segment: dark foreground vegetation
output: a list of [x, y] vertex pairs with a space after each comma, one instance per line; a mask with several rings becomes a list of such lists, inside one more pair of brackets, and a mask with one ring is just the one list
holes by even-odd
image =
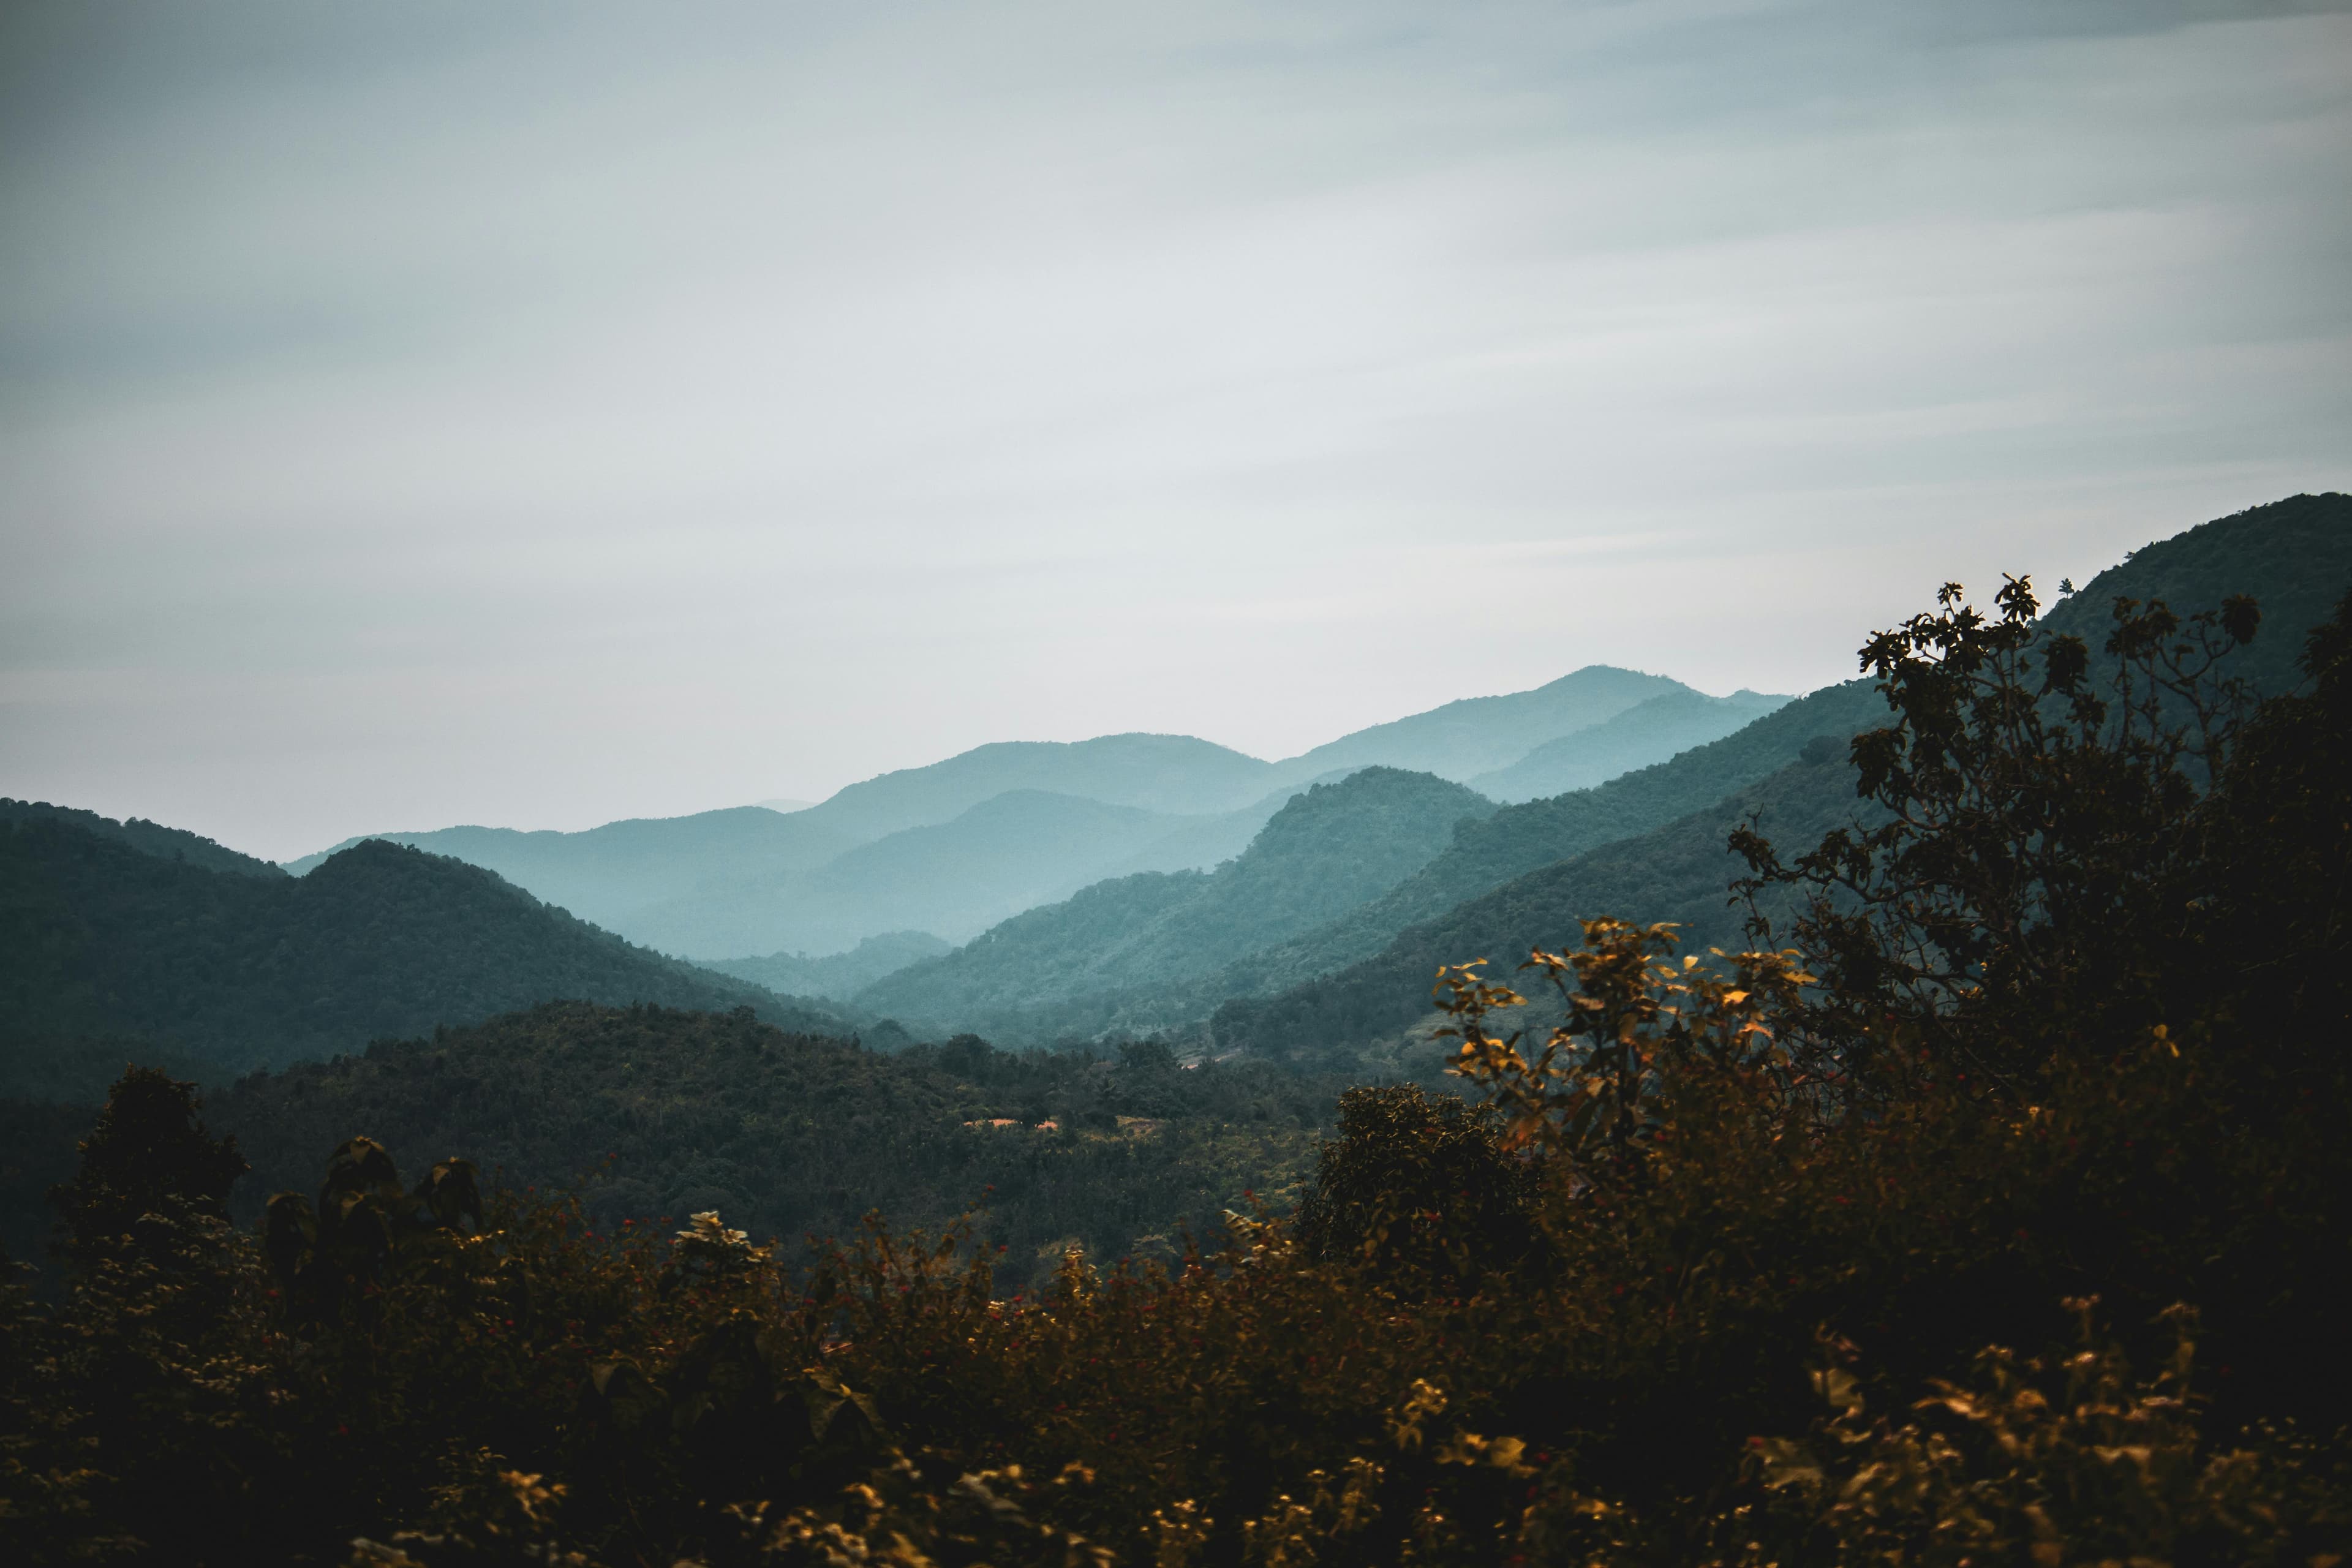
[[364, 1128], [404, 1169], [462, 1149], [488, 1180], [575, 1182], [584, 1224], [599, 1235], [714, 1208], [756, 1237], [849, 1234], [869, 1210], [935, 1224], [980, 1200], [974, 1238], [999, 1247], [998, 1286], [1016, 1289], [1074, 1246], [1106, 1260], [1137, 1255], [1173, 1259], [1179, 1226], [1210, 1227], [1254, 1185], [1279, 1203], [1312, 1163], [1311, 1138], [1341, 1085], [1254, 1062], [1184, 1068], [1162, 1047], [1133, 1044], [1108, 1055], [999, 1051], [971, 1036], [881, 1054], [841, 1039], [787, 1034], [740, 1010], [724, 1015], [558, 1002], [421, 1041], [378, 1044], [363, 1055], [247, 1079], [208, 1100], [208, 1121], [236, 1133], [253, 1176], [240, 1186], [232, 1218], [248, 1224], [269, 1192], [313, 1184], [320, 1160], [355, 1128]]
[[[1469, 1107], [1405, 1086], [1352, 1090], [1294, 1224], [1239, 1214], [1168, 1266], [1069, 1264], [1042, 1294], [1000, 1297], [988, 1244], [869, 1227], [803, 1258], [759, 1244], [716, 1214], [615, 1237], [570, 1198], [506, 1190], [439, 1149], [400, 1169], [367, 1139], [337, 1150], [316, 1193], [273, 1197], [255, 1236], [227, 1223], [243, 1152], [201, 1131], [184, 1089], [153, 1073], [125, 1078], [58, 1199], [71, 1289], [54, 1309], [16, 1293], [0, 1309], [0, 1521], [12, 1561], [420, 1563], [2337, 1563], [2352, 1545], [2341, 1284], [2347, 1260], [2347, 907], [2352, 769], [2352, 600], [2310, 639], [2304, 686], [2248, 712], [2225, 677], [2259, 621], [2243, 600], [2200, 621], [2120, 605], [2098, 680], [2084, 645], [2038, 629], [2016, 584], [1987, 617], [1952, 599], [1865, 650], [1895, 718], [1853, 744], [1866, 814], [1813, 847], [1740, 836], [1758, 909], [1801, 911], [1732, 956], [1677, 952], [1674, 931], [1601, 920], [1517, 973], [1467, 963], [1441, 976]], [[1511, 1034], [1518, 989], [1556, 988], [1566, 1024], [1542, 1037]]]

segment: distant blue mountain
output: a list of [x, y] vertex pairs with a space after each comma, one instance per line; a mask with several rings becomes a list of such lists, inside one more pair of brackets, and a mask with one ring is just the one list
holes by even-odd
[[784, 814], [748, 805], [673, 818], [631, 819], [574, 833], [475, 826], [372, 834], [286, 864], [286, 870], [304, 875], [332, 855], [371, 838], [402, 844], [492, 870], [536, 897], [600, 926], [628, 934], [636, 910], [684, 896], [712, 879], [754, 868], [772, 875], [814, 868], [853, 847], [855, 841], [804, 813]]
[[[751, 805], [674, 818], [625, 820], [576, 834], [472, 826], [369, 834], [492, 869], [541, 899], [634, 940], [694, 960], [731, 960], [782, 952], [833, 956], [883, 932], [911, 929], [959, 942], [1022, 910], [1064, 898], [1088, 882], [1141, 872], [1211, 868], [1241, 853], [1269, 817], [1300, 790], [1374, 765], [1460, 779], [1517, 762], [1549, 742], [1587, 731], [1661, 699], [1718, 702], [1666, 678], [1591, 665], [1530, 691], [1471, 699], [1363, 730], [1276, 763], [1190, 736], [1128, 732], [1076, 742], [998, 742], [852, 784], [818, 805], [785, 813]], [[1663, 743], [1664, 728], [1637, 725], [1609, 742], [1632, 764]], [[287, 867], [305, 873], [324, 857], [314, 854]], [[1035, 796], [1085, 804], [1041, 808]]]
[[814, 959], [799, 952], [781, 952], [761, 957], [704, 961], [700, 966], [786, 994], [846, 1001], [868, 985], [908, 965], [951, 952], [950, 943], [924, 931], [895, 931], [867, 938], [847, 952]]
[[1445, 846], [1460, 822], [1490, 815], [1493, 804], [1465, 787], [1429, 774], [1374, 766], [1298, 794], [1276, 812], [1242, 854], [1212, 872], [1146, 873], [1096, 883], [1064, 902], [1042, 904], [1004, 921], [951, 954], [898, 971], [857, 994], [858, 1005], [917, 1026], [998, 1027], [1008, 1012], [1032, 1011], [1082, 995], [1160, 985], [1208, 973], [1233, 958], [1314, 927], [1378, 896], [1415, 871]]
[[1358, 731], [1274, 765], [1284, 779], [1303, 778], [1374, 765], [1426, 773], [1460, 783], [1516, 762], [1543, 742], [1587, 729], [1655, 697], [1694, 689], [1672, 679], [1596, 664], [1584, 668], [1529, 691], [1455, 700], [1429, 710]]

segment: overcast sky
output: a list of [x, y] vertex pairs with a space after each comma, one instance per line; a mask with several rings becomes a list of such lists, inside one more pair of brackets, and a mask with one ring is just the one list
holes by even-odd
[[1802, 689], [1851, 675], [1859, 641], [1955, 577], [1990, 589], [2002, 568], [2082, 578], [2147, 540], [2296, 490], [2352, 488], [2352, 19], [2340, 9], [2048, 1], [1047, 5], [11, 4], [0, 10], [0, 792], [163, 819], [278, 858], [364, 831], [467, 823], [570, 827], [831, 789], [987, 741], [1182, 731], [1272, 757], [1456, 697], [1523, 688], [1596, 660], [1670, 673], [1707, 689]]

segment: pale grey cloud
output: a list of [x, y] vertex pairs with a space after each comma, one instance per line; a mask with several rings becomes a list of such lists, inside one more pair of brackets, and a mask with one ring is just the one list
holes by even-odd
[[1669, 3], [1541, 5], [14, 6], [0, 29], [0, 791], [165, 817], [276, 854], [368, 828], [474, 820], [555, 826], [827, 789], [991, 739], [1180, 729], [1274, 755], [1406, 710], [1610, 658], [1727, 687], [1799, 688], [1844, 675], [1862, 629], [1916, 605], [1936, 581], [2021, 567], [2080, 576], [2140, 541], [2292, 489], [2346, 486], [2352, 422], [2352, 20], [2338, 6]]

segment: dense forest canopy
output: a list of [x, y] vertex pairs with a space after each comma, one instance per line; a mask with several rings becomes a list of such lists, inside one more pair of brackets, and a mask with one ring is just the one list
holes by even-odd
[[1584, 910], [1629, 910], [1675, 923], [1694, 949], [1737, 944], [1746, 917], [1727, 897], [1727, 888], [1745, 868], [1728, 847], [1728, 836], [1744, 822], [1761, 820], [1781, 834], [1817, 837], [1853, 816], [1853, 776], [1841, 736], [1814, 737], [1790, 763], [1685, 817], [1532, 870], [1404, 929], [1371, 958], [1297, 984], [1272, 996], [1232, 998], [1219, 1005], [1211, 1026], [1218, 1047], [1334, 1068], [1410, 1072], [1413, 1045], [1427, 1038], [1430, 973], [1464, 953], [1514, 953], [1533, 945], [1530, 932], [1573, 928]]
[[235, 1132], [257, 1173], [237, 1212], [249, 1219], [268, 1191], [308, 1185], [313, 1167], [355, 1126], [363, 1126], [405, 1168], [463, 1149], [478, 1167], [521, 1184], [575, 1188], [593, 1224], [606, 1232], [715, 1208], [760, 1237], [848, 1234], [874, 1209], [935, 1226], [982, 1202], [978, 1234], [1011, 1247], [1007, 1279], [1017, 1283], [1043, 1253], [1048, 1272], [1068, 1246], [1107, 1260], [1156, 1247], [1167, 1257], [1181, 1226], [1208, 1230], [1255, 1185], [1277, 1204], [1303, 1176], [1309, 1142], [1340, 1085], [1247, 1062], [1181, 1068], [1166, 1049], [1135, 1045], [1110, 1055], [1001, 1052], [972, 1036], [881, 1055], [846, 1040], [782, 1032], [752, 1015], [552, 1004], [421, 1040], [377, 1043], [363, 1055], [251, 1077], [209, 1097], [209, 1120]]
[[99, 837], [108, 837], [153, 858], [264, 879], [283, 878], [285, 871], [272, 863], [241, 854], [198, 835], [137, 817], [118, 821], [89, 811], [34, 802], [0, 798], [0, 823], [60, 822]]

